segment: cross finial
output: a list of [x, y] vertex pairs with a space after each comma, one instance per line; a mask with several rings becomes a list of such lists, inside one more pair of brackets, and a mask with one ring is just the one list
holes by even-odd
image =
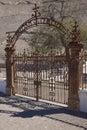
[[10, 33], [8, 33], [7, 38], [7, 43], [10, 44], [11, 44], [12, 37], [11, 37]]
[[38, 10], [39, 8], [35, 2], [35, 7], [33, 8], [34, 14], [32, 14], [33, 17], [37, 17], [41, 14], [40, 13]]
[[80, 40], [80, 32], [79, 27], [77, 21], [75, 21], [71, 35], [71, 37], [72, 41], [76, 43], [76, 42], [80, 42], [81, 38]]
[[37, 24], [37, 17], [40, 16], [40, 12], [39, 11], [38, 12], [39, 8], [35, 2], [35, 7], [33, 9], [34, 13], [32, 15], [36, 20], [36, 26]]

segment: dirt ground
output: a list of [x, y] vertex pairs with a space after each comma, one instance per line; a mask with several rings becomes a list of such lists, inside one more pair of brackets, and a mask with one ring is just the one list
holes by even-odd
[[0, 130], [87, 130], [87, 115], [86, 113], [76, 112], [71, 111], [66, 107], [62, 107], [57, 105], [53, 105], [48, 103], [41, 102], [37, 102], [33, 100], [17, 96], [8, 97], [4, 96], [1, 95], [0, 100]]

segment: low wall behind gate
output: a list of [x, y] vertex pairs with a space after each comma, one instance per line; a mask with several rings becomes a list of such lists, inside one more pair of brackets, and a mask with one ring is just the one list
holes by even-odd
[[87, 112], [87, 89], [82, 89], [84, 90], [80, 90], [79, 93], [80, 105], [80, 111], [85, 112]]

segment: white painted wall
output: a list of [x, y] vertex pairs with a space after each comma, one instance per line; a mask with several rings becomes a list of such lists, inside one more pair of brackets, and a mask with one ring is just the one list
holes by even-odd
[[2, 92], [6, 94], [6, 78], [0, 78], [0, 92]]
[[82, 89], [84, 90], [80, 90], [79, 93], [80, 105], [80, 111], [85, 112], [87, 112], [87, 89]]

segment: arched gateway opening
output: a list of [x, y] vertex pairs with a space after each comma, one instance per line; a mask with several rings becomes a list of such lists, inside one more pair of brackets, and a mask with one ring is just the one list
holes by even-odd
[[38, 11], [39, 7], [36, 6], [36, 4], [35, 4], [35, 8], [33, 8], [34, 12], [34, 15], [33, 13], [31, 19], [28, 20], [23, 23], [17, 30], [13, 36], [9, 39], [10, 41], [9, 42], [12, 47], [14, 47], [15, 44], [18, 39], [23, 33], [29, 29], [42, 24], [43, 26], [43, 24], [46, 25], [56, 27], [54, 28], [59, 29], [57, 30], [63, 33], [63, 34], [68, 35], [68, 30], [64, 27], [62, 23], [55, 20], [55, 19], [48, 17], [42, 17], [40, 13]]
[[[66, 59], [66, 55], [60, 55], [51, 49], [52, 50], [48, 53], [41, 53], [41, 51], [39, 50], [35, 50], [32, 54], [28, 53], [25, 50], [23, 54], [15, 55], [15, 51], [14, 47], [17, 41], [22, 34], [29, 29], [36, 26], [44, 24], [46, 25], [55, 27], [59, 31], [65, 36], [67, 35], [68, 37], [68, 32], [66, 28], [59, 22], [51, 18], [46, 17], [42, 17], [40, 13], [38, 12], [38, 8], [35, 3], [34, 13], [32, 16], [32, 18], [24, 22], [17, 30], [13, 36], [8, 37], [7, 41], [7, 45], [5, 49], [7, 54], [6, 55], [7, 61], [6, 59], [7, 77], [7, 93], [8, 95], [17, 94], [23, 95], [31, 97], [36, 98], [37, 102], [40, 99], [56, 102], [64, 104], [68, 104], [68, 98], [69, 98], [71, 93], [69, 91], [70, 86], [69, 81], [70, 77], [69, 74], [70, 72], [68, 66], [69, 68], [69, 63], [68, 65], [69, 60]], [[76, 35], [72, 35], [75, 36], [72, 38], [76, 38]], [[74, 30], [76, 31], [76, 25]]]

